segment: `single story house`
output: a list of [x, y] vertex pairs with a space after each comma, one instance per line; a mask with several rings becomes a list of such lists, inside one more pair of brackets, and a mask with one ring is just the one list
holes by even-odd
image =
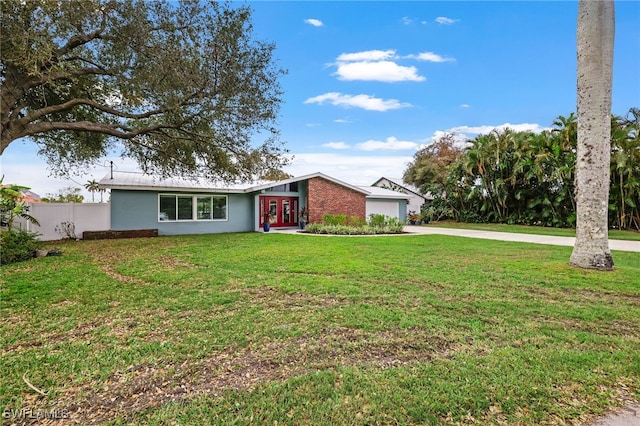
[[326, 175], [318, 173], [276, 181], [241, 184], [171, 178], [164, 179], [139, 173], [125, 172], [112, 172], [99, 181], [99, 187], [111, 189], [111, 230], [116, 231], [148, 229], [158, 229], [158, 235], [200, 234], [211, 233], [260, 231], [266, 212], [271, 213], [271, 227], [294, 227], [299, 225], [301, 209], [305, 208], [309, 223], [320, 222], [325, 214], [343, 214], [364, 219], [371, 214], [383, 214], [406, 221], [408, 198], [405, 194], [378, 187], [365, 187], [352, 185]]
[[419, 189], [412, 185], [404, 183], [402, 179], [394, 178], [381, 177], [371, 185], [374, 187], [378, 187], [388, 189], [397, 192], [403, 193], [409, 196], [409, 200], [407, 208], [408, 211], [420, 212], [423, 205], [433, 200], [433, 197], [430, 193], [422, 194]]

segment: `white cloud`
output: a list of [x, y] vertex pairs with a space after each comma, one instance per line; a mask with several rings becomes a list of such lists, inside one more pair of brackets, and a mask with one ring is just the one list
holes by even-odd
[[425, 77], [419, 75], [417, 67], [409, 66], [402, 66], [393, 61], [398, 58], [394, 49], [387, 50], [373, 50], [350, 53], [343, 53], [336, 58], [336, 63], [337, 69], [335, 75], [342, 80], [355, 81], [376, 81], [389, 82], [412, 81], [424, 81]]
[[435, 20], [435, 22], [440, 23], [438, 24], [448, 25], [452, 24], [458, 21], [458, 20], [445, 17], [437, 17]]
[[474, 126], [459, 126], [450, 128], [446, 130], [437, 130], [429, 139], [428, 144], [420, 145], [420, 149], [438, 140], [442, 137], [448, 134], [454, 134], [455, 145], [462, 147], [466, 146], [469, 140], [474, 138], [479, 135], [485, 135], [490, 133], [495, 130], [502, 133], [507, 128], [517, 132], [529, 131], [535, 133], [540, 133], [551, 128], [541, 126], [535, 123], [525, 123], [517, 124], [505, 123], [497, 126], [488, 125]]
[[370, 185], [382, 176], [396, 176], [402, 173], [406, 168], [408, 163], [412, 161], [412, 155], [397, 156], [393, 155], [346, 155], [342, 153], [295, 153], [292, 163], [284, 168], [284, 171], [295, 176], [301, 176], [317, 172], [321, 172], [335, 178], [354, 185]]
[[343, 142], [330, 142], [322, 145], [324, 147], [339, 150], [351, 149], [349, 145]]
[[353, 123], [353, 121], [345, 119], [335, 119], [334, 121], [335, 123], [344, 124]]
[[338, 56], [336, 60], [340, 63], [343, 62], [348, 62], [375, 61], [386, 60], [396, 58], [396, 50], [371, 50], [370, 51], [366, 51], [351, 53], [344, 53]]
[[320, 27], [324, 25], [325, 24], [321, 21], [317, 19], [309, 18], [311, 19], [305, 19], [304, 22], [311, 25], [315, 27]]
[[470, 136], [465, 134], [460, 133], [456, 133], [451, 130], [443, 131], [438, 129], [428, 140], [428, 142], [419, 146], [418, 149], [421, 149], [437, 141], [443, 137], [451, 134], [453, 135], [454, 145], [460, 148], [464, 148], [468, 146], [469, 142]]
[[470, 108], [470, 105], [468, 104], [462, 104], [461, 103], [460, 108]]
[[402, 21], [404, 25], [409, 25], [414, 21], [410, 18], [405, 16], [405, 17], [402, 18]]
[[362, 62], [355, 62], [339, 64], [336, 73], [339, 79], [351, 81], [355, 80], [374, 81], [389, 82], [412, 81], [425, 81], [425, 77], [418, 75], [418, 71], [416, 67], [401, 66], [391, 61], [380, 61], [374, 62], [364, 61]]
[[421, 52], [423, 53], [408, 55], [407, 58], [418, 59], [416, 60], [425, 61], [437, 63], [448, 62], [455, 62], [455, 58], [444, 57], [433, 52]]
[[400, 141], [395, 137], [391, 136], [384, 141], [370, 140], [356, 145], [357, 149], [365, 151], [390, 150], [415, 150], [419, 144], [411, 141]]
[[487, 134], [495, 130], [501, 132], [508, 128], [517, 132], [530, 131], [536, 133], [540, 133], [545, 130], [549, 130], [550, 128], [541, 126], [535, 123], [525, 123], [517, 124], [506, 123], [496, 126], [489, 125], [475, 126], [460, 126], [449, 129], [448, 132], [459, 133], [467, 135], [478, 135]]
[[348, 108], [353, 107], [376, 111], [384, 111], [413, 106], [407, 103], [402, 103], [395, 99], [388, 99], [386, 100], [362, 94], [358, 95], [350, 95], [337, 92], [330, 92], [307, 99], [304, 103], [309, 104], [313, 103], [322, 104], [325, 102], [329, 102], [333, 105]]

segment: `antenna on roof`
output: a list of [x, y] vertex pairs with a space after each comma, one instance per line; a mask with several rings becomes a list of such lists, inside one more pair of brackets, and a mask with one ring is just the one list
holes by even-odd
[[110, 178], [112, 181], [113, 177], [113, 161], [110, 161]]

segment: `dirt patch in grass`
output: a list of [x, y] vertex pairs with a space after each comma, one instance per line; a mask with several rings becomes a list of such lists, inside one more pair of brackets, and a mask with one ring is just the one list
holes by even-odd
[[[126, 339], [139, 330], [144, 336], [146, 342], [167, 340], [167, 334], [163, 331], [170, 326], [169, 314], [161, 308], [141, 312], [136, 318], [103, 316], [97, 317], [91, 321], [80, 323], [67, 331], [61, 332], [55, 330], [50, 333], [42, 333], [32, 340], [24, 340], [19, 343], [4, 347], [1, 352], [3, 356], [15, 351], [21, 352], [33, 347], [60, 345], [66, 342], [77, 342], [84, 341], [93, 343], [97, 334], [97, 329], [105, 328], [106, 334], [122, 340]], [[161, 318], [162, 322], [161, 327], [148, 328], [151, 319]]]
[[[116, 255], [105, 257], [104, 255], [94, 258], [95, 263], [111, 278], [121, 282], [143, 285], [151, 285], [152, 283], [141, 278], [120, 274], [115, 268], [115, 266], [126, 261], [131, 261], [133, 258]], [[154, 265], [157, 261], [155, 268], [155, 272], [162, 271], [170, 271], [180, 267], [196, 268], [197, 266], [170, 256], [160, 256], [154, 261]]]
[[570, 295], [577, 295], [591, 301], [600, 301], [604, 299], [608, 300], [610, 304], [616, 304], [620, 302], [635, 306], [640, 306], [640, 295], [617, 293], [603, 291], [599, 291], [580, 289], [579, 290], [573, 289], [564, 289], [563, 293]]
[[[110, 277], [120, 282], [147, 285], [151, 283], [141, 278], [126, 275], [119, 273], [116, 269], [118, 265], [140, 259], [149, 258], [153, 259], [154, 270], [158, 271], [167, 270], [172, 270], [183, 267], [194, 268], [197, 266], [170, 255], [162, 254], [161, 251], [176, 247], [175, 242], [171, 243], [167, 240], [163, 240], [161, 239], [154, 239], [152, 248], [148, 247], [138, 250], [123, 250], [120, 244], [109, 241], [104, 241], [96, 242], [94, 250], [90, 250], [94, 263]], [[137, 241], [145, 242], [144, 238]]]
[[600, 335], [605, 335], [610, 337], [615, 336], [632, 336], [640, 338], [640, 329], [635, 322], [622, 320], [609, 322], [601, 321], [595, 321], [589, 322], [568, 318], [554, 318], [543, 316], [539, 316], [535, 318], [539, 324], [547, 326], [554, 329], [569, 330], [577, 332], [592, 333]]
[[104, 319], [97, 319], [90, 322], [80, 324], [72, 329], [63, 333], [58, 333], [42, 334], [36, 339], [21, 342], [15, 345], [5, 347], [2, 352], [3, 356], [11, 352], [16, 351], [20, 352], [33, 347], [45, 346], [59, 344], [65, 341], [76, 341], [90, 338], [92, 336], [95, 329], [103, 325]]
[[326, 294], [321, 295], [317, 295], [305, 293], [295, 293], [285, 292], [278, 288], [268, 287], [250, 288], [242, 289], [241, 292], [252, 305], [259, 305], [269, 309], [280, 309], [289, 311], [293, 311], [303, 309], [307, 310], [320, 307], [332, 307], [338, 305], [351, 304], [350, 299], [343, 297], [339, 297]]
[[313, 370], [317, 369], [344, 366], [366, 366], [384, 368], [409, 364], [439, 357], [447, 356], [452, 343], [438, 336], [429, 336], [423, 330], [415, 328], [407, 329], [399, 329], [372, 333], [359, 329], [341, 327], [334, 329], [323, 329], [318, 337], [305, 335], [299, 338], [288, 349], [292, 352], [285, 358], [286, 362], [296, 362], [307, 366]]
[[215, 397], [229, 390], [250, 390], [263, 383], [285, 380], [315, 371], [344, 367], [387, 368], [448, 356], [452, 344], [441, 337], [426, 335], [425, 331], [416, 329], [397, 329], [373, 333], [357, 329], [340, 327], [333, 329], [323, 329], [318, 336], [305, 335], [286, 341], [271, 341], [255, 349], [226, 348], [201, 360], [189, 360], [177, 365], [155, 365], [147, 364], [131, 366], [125, 371], [115, 373], [101, 383], [99, 388], [93, 383], [63, 391], [55, 403], [56, 407], [66, 407], [69, 418], [64, 421], [79, 424], [96, 424], [118, 416], [127, 417], [133, 413], [168, 403], [191, 399], [204, 394]]
[[100, 263], [99, 266], [105, 273], [109, 277], [121, 282], [142, 285], [150, 285], [151, 283], [142, 279], [121, 274], [114, 269], [113, 265], [105, 263]]

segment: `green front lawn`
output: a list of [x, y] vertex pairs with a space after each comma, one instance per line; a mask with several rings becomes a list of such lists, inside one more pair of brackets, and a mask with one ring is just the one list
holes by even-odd
[[[472, 424], [579, 424], [628, 400], [640, 400], [640, 253], [614, 252], [615, 272], [584, 271], [567, 266], [571, 248], [428, 235], [401, 237], [338, 237], [251, 233], [63, 243], [55, 245], [65, 253], [62, 257], [49, 257], [1, 267], [2, 361], [2, 409], [54, 410], [80, 423], [135, 424]], [[28, 386], [22, 377], [47, 395], [42, 397]]]
[[[439, 222], [430, 222], [428, 226], [448, 228], [468, 229], [477, 230], [503, 232], [531, 234], [560, 236], [575, 237], [575, 229], [533, 226], [484, 223], [468, 223], [448, 221], [441, 221]], [[609, 239], [625, 240], [640, 241], [640, 232], [629, 230], [609, 230]]]

